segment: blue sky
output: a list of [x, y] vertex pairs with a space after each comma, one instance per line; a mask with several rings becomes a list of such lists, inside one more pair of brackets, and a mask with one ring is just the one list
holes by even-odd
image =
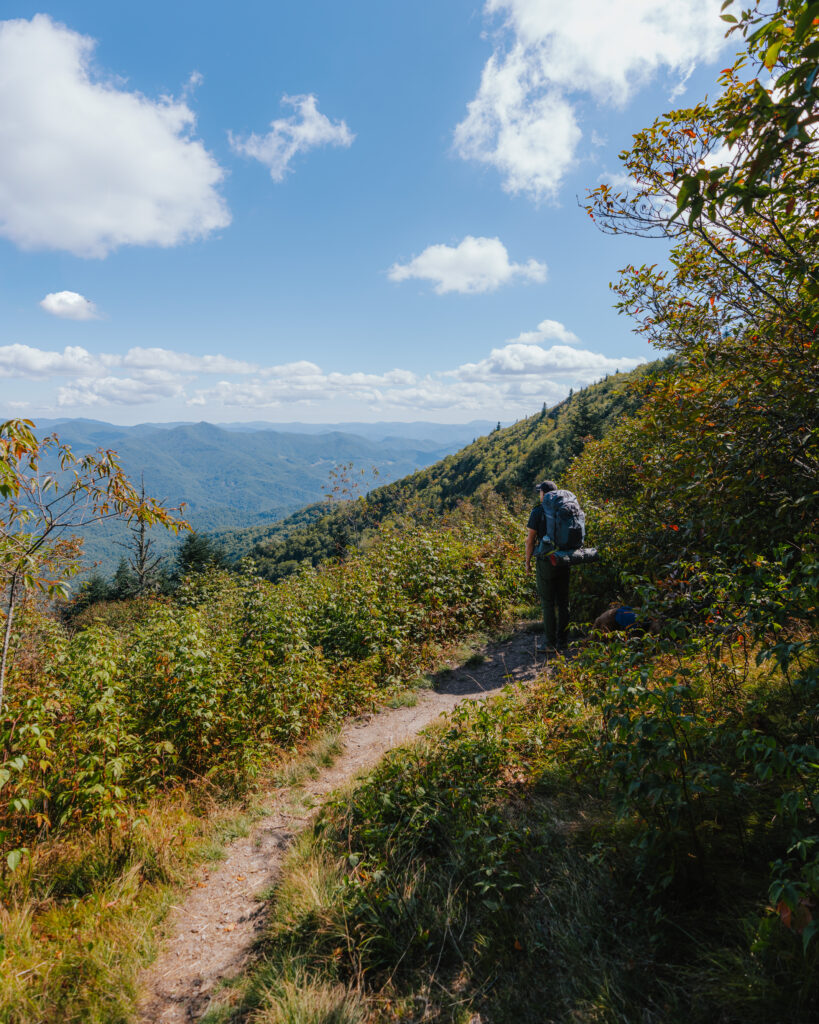
[[279, 421], [516, 419], [617, 368], [627, 369], [653, 354], [613, 310], [608, 283], [626, 262], [657, 262], [662, 244], [600, 235], [576, 203], [586, 188], [618, 173], [617, 155], [635, 131], [672, 106], [694, 102], [711, 89], [725, 57], [719, 0], [593, 0], [570, 7], [556, 0], [442, 0], [216, 4], [215, 2], [6, 4], [0, 27], [0, 416], [88, 416], [127, 424], [146, 420]]

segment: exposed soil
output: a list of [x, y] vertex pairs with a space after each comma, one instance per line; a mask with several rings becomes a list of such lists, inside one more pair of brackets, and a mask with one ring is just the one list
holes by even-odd
[[[183, 901], [171, 910], [164, 927], [166, 937], [156, 961], [144, 972], [141, 981], [140, 1020], [146, 1024], [188, 1024], [206, 1013], [218, 982], [236, 975], [248, 961], [253, 945], [266, 923], [267, 904], [259, 896], [275, 882], [285, 855], [296, 833], [305, 827], [311, 816], [294, 815], [288, 789], [272, 792], [270, 812], [258, 822], [249, 836], [231, 843], [222, 862], [201, 867]], [[536, 650], [537, 634], [521, 630], [507, 641], [489, 644], [477, 652], [485, 661], [471, 658], [468, 664], [438, 673], [432, 690], [419, 691], [416, 706], [398, 708], [352, 719], [341, 732], [342, 753], [329, 768], [303, 783], [303, 789], [316, 807], [331, 792], [374, 766], [386, 751], [405, 742], [464, 700], [480, 700], [510, 683], [532, 680], [544, 667], [544, 655]]]

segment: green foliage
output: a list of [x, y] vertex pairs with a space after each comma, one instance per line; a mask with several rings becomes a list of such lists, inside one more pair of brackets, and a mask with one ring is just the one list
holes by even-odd
[[[779, 0], [774, 10], [758, 2], [739, 14], [722, 15], [731, 25], [728, 34], [741, 33], [745, 49], [722, 75], [723, 92], [704, 119], [716, 145], [730, 147], [721, 153], [723, 166], [697, 169], [681, 166], [678, 179], [681, 183], [677, 204], [678, 214], [688, 214], [690, 224], [699, 219], [719, 222], [727, 208], [751, 214], [764, 207], [766, 218], [783, 226], [779, 238], [787, 244], [777, 248], [776, 255], [788, 268], [789, 274], [815, 298], [819, 295], [819, 276], [810, 252], [792, 244], [795, 233], [811, 246], [816, 244], [817, 228], [805, 220], [815, 214], [812, 184], [815, 178], [816, 142], [814, 128], [819, 91], [816, 70], [819, 53], [819, 6], [812, 0]], [[747, 74], [755, 66], [756, 75]]]
[[[816, 948], [812, 909], [819, 897], [819, 703], [819, 621], [816, 523], [819, 519], [817, 304], [811, 280], [816, 230], [807, 184], [817, 173], [816, 140], [791, 133], [792, 144], [778, 135], [795, 102], [797, 122], [813, 106], [812, 81], [802, 100], [792, 90], [815, 65], [815, 31], [803, 15], [812, 5], [784, 3], [748, 39], [749, 56], [760, 56], [761, 40], [779, 39], [776, 54], [763, 53], [769, 67], [780, 53], [787, 68], [781, 102], [760, 97], [758, 83], [741, 84], [734, 68], [724, 72], [723, 92], [713, 106], [672, 112], [635, 137], [635, 146], [622, 156], [638, 193], [629, 197], [598, 189], [589, 208], [605, 229], [676, 236], [669, 269], [626, 267], [616, 287], [620, 307], [657, 346], [674, 352], [666, 371], [648, 383], [640, 412], [599, 441], [589, 443], [569, 475], [609, 561], [586, 576], [661, 623], [661, 636], [653, 641], [589, 649], [584, 671], [595, 676], [586, 696], [601, 711], [602, 731], [594, 761], [624, 813], [631, 821], [651, 885], [675, 887], [710, 876], [731, 843], [742, 855], [772, 863], [768, 894], [784, 925], [807, 947]], [[701, 170], [712, 147], [725, 138], [735, 145], [730, 168]], [[756, 174], [775, 157], [776, 173]], [[783, 32], [799, 7], [799, 27]], [[694, 179], [679, 176], [698, 166]]]
[[15, 634], [8, 712], [0, 721], [0, 854], [33, 847], [44, 838], [87, 828], [126, 828], [152, 793], [203, 775], [224, 787], [242, 787], [263, 758], [371, 701], [402, 672], [425, 663], [429, 646], [498, 622], [509, 604], [519, 601], [526, 587], [520, 563], [515, 520], [496, 501], [480, 512], [465, 507], [450, 528], [384, 529], [366, 553], [317, 571], [305, 571], [276, 587], [256, 577], [210, 568], [186, 576], [173, 601], [141, 599], [133, 604], [112, 603], [109, 608], [131, 609], [123, 618], [96, 616], [73, 634], [29, 604]]
[[[789, 696], [784, 679], [764, 680], [749, 657], [747, 679], [740, 646], [732, 654], [692, 648], [685, 657], [688, 693], [663, 691], [670, 655], [634, 639], [610, 646], [483, 706], [462, 708], [450, 722], [410, 748], [392, 753], [349, 796], [339, 798], [324, 811], [287, 866], [271, 907], [272, 925], [244, 998], [263, 1018], [270, 992], [285, 978], [308, 995], [314, 985], [345, 986], [367, 996], [368, 1021], [412, 1020], [420, 1004], [429, 1018], [460, 1024], [476, 1016], [503, 1024], [539, 1024], [544, 1020], [688, 1020], [695, 1024], [812, 1020], [819, 1002], [816, 948], [803, 949], [804, 937], [763, 916], [766, 862], [782, 835], [770, 815], [775, 799], [735, 748], [732, 779], [713, 774], [707, 759], [726, 745], [725, 735], [709, 736], [708, 722], [737, 722], [742, 695], [777, 694], [783, 728]], [[619, 695], [636, 728], [628, 738], [608, 707]], [[644, 842], [651, 825], [634, 811], [639, 806], [651, 819], [666, 817], [655, 847]], [[630, 768], [641, 747], [654, 752], [653, 768], [634, 775]], [[681, 777], [688, 788], [696, 828], [690, 833]], [[632, 803], [620, 822], [611, 813], [618, 799]], [[648, 668], [649, 684], [639, 682], [638, 667]], [[697, 849], [708, 849], [705, 871]]]
[[219, 545], [206, 535], [191, 531], [183, 538], [176, 555], [176, 564], [178, 575], [183, 576], [192, 572], [201, 572], [210, 567], [223, 567], [225, 563], [225, 558]]
[[443, 744], [420, 746], [389, 755], [368, 780], [347, 799], [332, 804], [318, 830], [328, 844], [346, 849], [346, 875], [341, 895], [350, 932], [357, 937], [348, 971], [350, 977], [363, 970], [373, 983], [390, 975], [399, 962], [405, 971], [422, 965], [451, 964], [462, 958], [461, 944], [468, 928], [473, 941], [476, 922], [512, 912], [520, 883], [520, 852], [526, 838], [504, 813], [501, 798], [504, 791], [502, 769], [508, 758], [504, 725], [487, 712], [463, 709], [455, 714]]
[[340, 503], [324, 515], [320, 506], [313, 506], [269, 529], [246, 534], [221, 536], [229, 552], [251, 555], [263, 575], [276, 581], [297, 570], [300, 565], [315, 565], [326, 558], [343, 555], [348, 549], [364, 545], [378, 523], [402, 523], [421, 516], [432, 520], [452, 511], [462, 500], [479, 500], [490, 491], [500, 493], [513, 507], [531, 503], [534, 483], [546, 476], [559, 477], [588, 438], [602, 437], [619, 419], [636, 408], [640, 401], [632, 385], [647, 372], [642, 368], [629, 374], [616, 374], [566, 399], [545, 415], [538, 413], [507, 428], [497, 429], [432, 466], [396, 482], [371, 491], [364, 497]]

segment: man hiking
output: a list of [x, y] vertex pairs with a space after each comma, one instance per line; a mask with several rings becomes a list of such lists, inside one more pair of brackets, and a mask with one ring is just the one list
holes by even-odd
[[[569, 615], [569, 582], [570, 566], [566, 564], [555, 564], [548, 558], [548, 552], [536, 555], [536, 585], [542, 608], [547, 653], [555, 653], [566, 649]], [[549, 537], [549, 524], [543, 496], [558, 491], [557, 485], [550, 479], [535, 485], [541, 500], [532, 511], [527, 524], [527, 535], [525, 547], [525, 562], [527, 574], [531, 569], [531, 562], [536, 549], [554, 548], [556, 537]], [[541, 544], [545, 536], [548, 540]]]

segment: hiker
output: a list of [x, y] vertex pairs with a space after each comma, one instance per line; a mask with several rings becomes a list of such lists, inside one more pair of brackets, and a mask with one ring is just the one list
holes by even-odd
[[[544, 631], [547, 650], [559, 651], [566, 649], [569, 615], [569, 584], [570, 566], [566, 564], [553, 565], [547, 554], [536, 554], [536, 585], [543, 613]], [[525, 548], [525, 562], [527, 574], [531, 569], [531, 561], [537, 547], [544, 547], [540, 542], [548, 535], [547, 515], [543, 505], [544, 495], [558, 490], [557, 485], [550, 479], [535, 485], [541, 500], [532, 511], [527, 524], [528, 531]], [[554, 612], [557, 606], [557, 618]]]

